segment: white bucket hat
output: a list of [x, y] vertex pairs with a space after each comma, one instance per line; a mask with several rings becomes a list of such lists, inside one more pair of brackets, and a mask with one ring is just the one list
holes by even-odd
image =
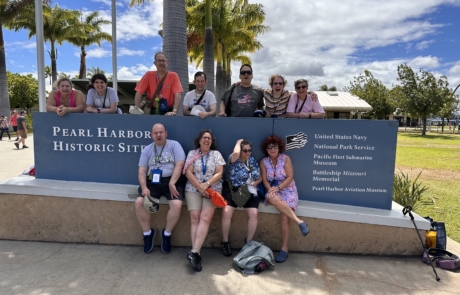
[[206, 110], [200, 105], [196, 105], [192, 108], [191, 113], [191, 115], [195, 116], [199, 116], [200, 111], [201, 112], [205, 112]]

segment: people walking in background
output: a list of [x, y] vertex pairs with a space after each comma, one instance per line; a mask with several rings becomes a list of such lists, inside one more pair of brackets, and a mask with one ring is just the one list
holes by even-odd
[[16, 149], [20, 149], [20, 145], [22, 142], [22, 149], [27, 148], [29, 147], [25, 145], [25, 141], [27, 137], [27, 130], [26, 119], [27, 111], [23, 110], [22, 110], [19, 117], [17, 118], [18, 132], [21, 138], [20, 137], [19, 141], [14, 143], [14, 145], [18, 148]]
[[11, 137], [9, 131], [9, 123], [8, 119], [4, 115], [0, 115], [0, 129], [1, 127], [0, 134], [0, 142], [3, 138], [3, 133], [6, 132], [8, 136], [8, 137], [10, 141]]
[[17, 121], [18, 115], [17, 110], [12, 110], [12, 114], [10, 118], [10, 124], [13, 128], [14, 132], [16, 132], [17, 137], [16, 137], [15, 141], [18, 141], [19, 139], [19, 134], [17, 128]]

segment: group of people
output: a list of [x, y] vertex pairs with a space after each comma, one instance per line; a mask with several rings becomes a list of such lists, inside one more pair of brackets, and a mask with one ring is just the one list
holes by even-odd
[[[144, 253], [150, 253], [153, 249], [156, 230], [150, 227], [151, 213], [145, 208], [145, 197], [159, 199], [162, 195], [168, 200], [169, 208], [166, 219], [166, 226], [161, 232], [161, 251], [166, 254], [171, 252], [171, 234], [180, 217], [182, 202], [185, 197], [190, 216], [190, 231], [192, 249], [186, 254], [190, 264], [195, 271], [202, 271], [202, 260], [200, 251], [208, 232], [216, 207], [210, 199], [210, 188], [224, 197], [227, 202], [222, 214], [222, 251], [225, 256], [232, 256], [232, 251], [229, 238], [232, 216], [237, 206], [231, 194], [244, 187], [250, 192], [251, 197], [242, 205], [248, 215], [246, 242], [252, 240], [256, 232], [258, 221], [258, 210], [260, 199], [264, 199], [265, 205], [272, 205], [279, 210], [281, 218], [281, 231], [282, 241], [281, 250], [275, 260], [280, 263], [288, 258], [288, 244], [291, 220], [297, 224], [303, 236], [307, 235], [309, 231], [307, 224], [294, 213], [298, 205], [298, 194], [294, 179], [292, 162], [288, 156], [284, 154], [285, 142], [274, 134], [269, 136], [260, 144], [265, 156], [259, 163], [251, 156], [252, 144], [247, 140], [241, 139], [236, 142], [232, 153], [228, 158], [228, 172], [224, 173], [225, 159], [217, 149], [216, 137], [211, 130], [202, 130], [194, 140], [195, 149], [189, 151], [187, 157], [179, 142], [167, 138], [168, 134], [164, 124], [154, 124], [151, 133], [153, 142], [142, 151], [139, 162], [138, 177], [139, 182], [138, 197], [135, 202], [136, 215], [144, 236]], [[228, 186], [222, 180], [226, 174]]]
[[9, 140], [11, 140], [11, 136], [9, 130], [10, 124], [12, 127], [14, 132], [16, 132], [16, 138], [14, 144], [18, 150], [22, 144], [22, 149], [28, 148], [25, 143], [27, 136], [27, 126], [26, 121], [27, 111], [23, 110], [18, 114], [17, 110], [12, 110], [12, 114], [9, 120], [6, 116], [0, 114], [0, 141], [3, 140], [3, 135], [5, 131], [8, 136]]
[[[182, 107], [183, 116], [194, 115], [204, 118], [210, 116], [216, 116], [217, 112], [219, 116], [244, 117], [298, 118], [324, 118], [324, 112], [314, 92], [308, 92], [308, 81], [302, 78], [294, 82], [295, 92], [291, 92], [285, 89], [287, 82], [283, 76], [278, 74], [272, 75], [269, 79], [270, 89], [264, 89], [252, 84], [253, 72], [251, 65], [245, 64], [240, 67], [240, 81], [234, 84], [224, 93], [218, 111], [215, 94], [206, 89], [207, 77], [204, 72], [197, 72], [194, 76], [195, 89], [186, 93]], [[134, 106], [128, 111], [132, 114], [161, 114], [169, 116], [176, 116], [181, 103], [181, 96], [183, 89], [177, 73], [167, 70], [168, 62], [166, 55], [162, 52], [158, 52], [154, 55], [156, 71], [148, 71], [141, 79], [135, 88]], [[121, 113], [117, 106], [119, 100], [116, 92], [113, 88], [107, 87], [107, 79], [104, 74], [99, 73], [92, 76], [86, 99], [81, 91], [72, 89], [72, 82], [67, 78], [62, 78], [56, 81], [55, 88], [48, 96], [46, 109], [50, 112], [56, 112], [60, 117], [70, 112], [107, 113]]]

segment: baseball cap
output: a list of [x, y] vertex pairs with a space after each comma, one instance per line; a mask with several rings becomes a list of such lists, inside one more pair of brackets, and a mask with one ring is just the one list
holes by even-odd
[[144, 195], [144, 208], [151, 213], [155, 213], [159, 211], [159, 199], [151, 197], [146, 195], [145, 197]]

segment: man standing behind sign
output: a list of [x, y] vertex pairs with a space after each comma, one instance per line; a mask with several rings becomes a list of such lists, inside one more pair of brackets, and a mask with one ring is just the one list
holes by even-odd
[[183, 107], [183, 115], [187, 116], [194, 115], [204, 118], [208, 116], [216, 116], [216, 99], [214, 94], [210, 91], [205, 89], [208, 82], [205, 72], [198, 71], [194, 76], [194, 83], [197, 89], [187, 92], [184, 98]]
[[167, 132], [165, 128], [162, 124], [155, 124], [152, 128], [151, 136], [154, 142], [146, 147], [141, 154], [139, 162], [138, 177], [140, 185], [138, 189], [138, 196], [135, 203], [136, 216], [144, 234], [144, 253], [150, 253], [153, 249], [156, 232], [155, 228], [150, 228], [150, 220], [151, 216], [144, 206], [144, 196], [150, 196], [157, 199], [164, 195], [169, 203], [169, 209], [166, 219], [166, 227], [162, 232], [162, 239], [161, 248], [162, 252], [166, 254], [170, 253], [171, 247], [171, 233], [180, 217], [186, 179], [181, 174], [185, 159], [185, 154], [183, 149], [177, 141], [171, 140], [167, 140]]
[[177, 111], [181, 100], [181, 94], [183, 91], [178, 75], [174, 72], [167, 72], [167, 66], [168, 64], [166, 55], [162, 52], [156, 52], [154, 64], [158, 71], [148, 71], [141, 79], [135, 89], [136, 93], [134, 98], [135, 102], [134, 108], [130, 109], [130, 114], [145, 114], [140, 108], [143, 93], [147, 92], [147, 102], [152, 105], [151, 112], [155, 110], [157, 114], [164, 114], [169, 116], [173, 116], [177, 115]]

